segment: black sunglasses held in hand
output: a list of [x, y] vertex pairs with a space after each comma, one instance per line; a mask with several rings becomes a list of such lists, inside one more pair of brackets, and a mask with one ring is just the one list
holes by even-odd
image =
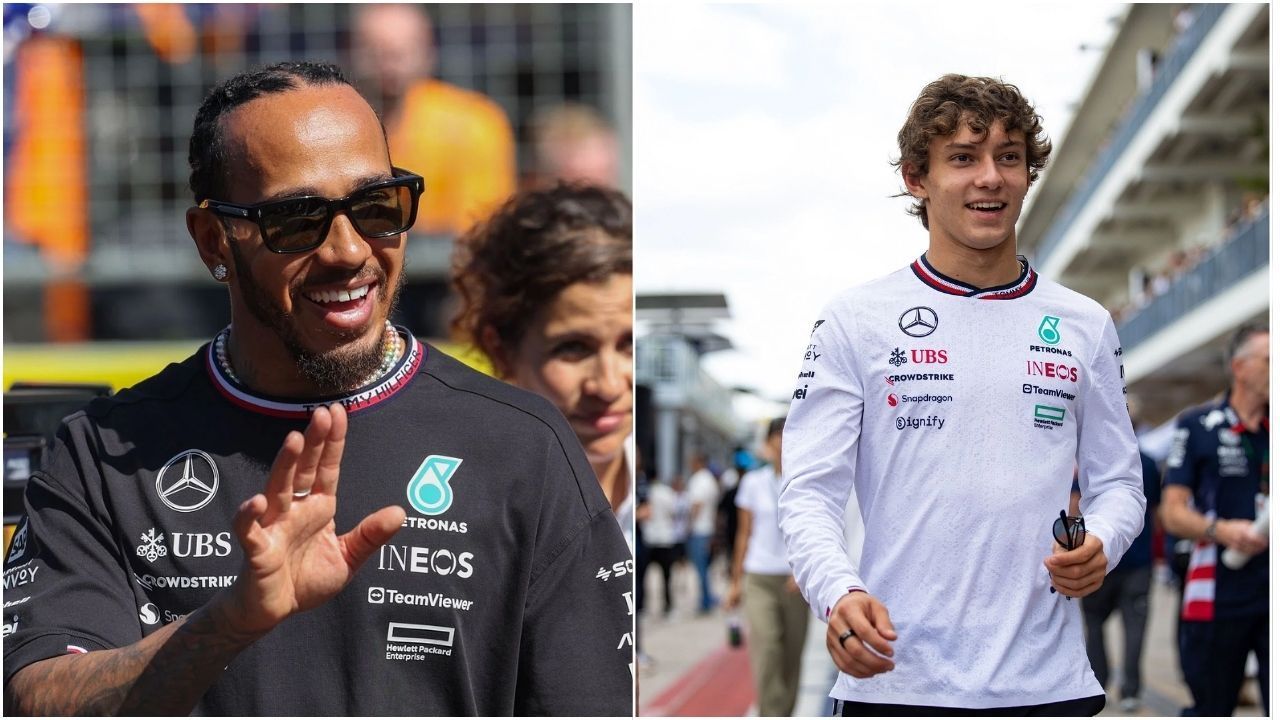
[[[1052, 528], [1054, 539], [1065, 549], [1069, 551], [1078, 548], [1083, 544], [1086, 531], [1084, 518], [1080, 516], [1068, 516], [1065, 510], [1062, 510], [1058, 519], [1054, 521]], [[1051, 593], [1056, 593], [1056, 589], [1051, 585], [1049, 589]]]
[[399, 168], [393, 168], [394, 178], [366, 186], [343, 198], [331, 199], [318, 196], [304, 196], [248, 205], [242, 205], [206, 199], [198, 206], [223, 216], [256, 221], [266, 248], [277, 253], [295, 253], [309, 251], [323, 244], [333, 219], [339, 211], [345, 211], [353, 226], [362, 236], [372, 239], [394, 236], [407, 231], [415, 222], [419, 199], [424, 189], [424, 182], [421, 176]]

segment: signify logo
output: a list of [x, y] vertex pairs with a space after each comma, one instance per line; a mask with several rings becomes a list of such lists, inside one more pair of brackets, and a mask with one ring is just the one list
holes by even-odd
[[1036, 427], [1048, 428], [1053, 427], [1061, 427], [1065, 418], [1066, 408], [1058, 406], [1037, 404], [1034, 408], [1034, 412], [1033, 421]]
[[932, 416], [916, 418], [900, 416], [896, 418], [895, 425], [898, 430], [911, 429], [918, 429], [924, 427], [942, 429], [946, 419], [936, 416]]

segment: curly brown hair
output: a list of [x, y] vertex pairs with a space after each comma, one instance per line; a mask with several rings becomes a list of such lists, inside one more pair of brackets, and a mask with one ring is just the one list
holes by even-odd
[[[946, 137], [956, 133], [963, 118], [972, 132], [984, 135], [994, 121], [1001, 121], [1006, 132], [1022, 131], [1027, 139], [1026, 157], [1030, 186], [1038, 177], [1039, 172], [1046, 165], [1052, 147], [1041, 125], [1042, 118], [1017, 87], [993, 78], [948, 74], [925, 86], [909, 111], [908, 116], [898, 135], [900, 157], [892, 163], [899, 171], [921, 176], [928, 173], [928, 150], [931, 139], [939, 136]], [[923, 200], [917, 200], [907, 212], [919, 217], [925, 228], [929, 227], [927, 212]], [[905, 191], [898, 196], [910, 195]]]
[[[581, 282], [599, 283], [616, 274], [632, 274], [632, 204], [620, 191], [605, 187], [561, 182], [548, 189], [528, 190], [512, 196], [494, 214], [457, 239], [452, 260], [451, 282], [462, 304], [451, 326], [456, 335], [485, 352], [503, 377], [511, 373], [508, 359], [520, 342], [533, 316], [568, 286]], [[491, 328], [497, 341], [486, 340], [486, 330]]]

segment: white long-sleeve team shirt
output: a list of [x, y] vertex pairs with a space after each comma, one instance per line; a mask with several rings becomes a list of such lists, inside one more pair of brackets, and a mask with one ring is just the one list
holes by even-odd
[[[1079, 601], [1052, 592], [1043, 560], [1053, 552], [1052, 524], [1068, 503], [1076, 464], [1087, 531], [1101, 539], [1110, 571], [1142, 527], [1145, 506], [1138, 449], [1126, 407], [1120, 345], [1110, 315], [1094, 301], [1038, 276], [1026, 263], [1017, 282], [983, 291], [940, 274], [922, 257], [905, 269], [840, 294], [824, 309], [811, 334], [784, 431], [783, 468], [787, 478], [778, 509], [791, 565], [807, 600], [821, 619], [850, 588], [864, 589], [884, 603], [897, 630], [893, 671], [862, 680], [840, 673], [831, 696], [854, 701], [975, 708], [1038, 704], [1101, 695], [1085, 653]], [[855, 491], [866, 536], [859, 562], [851, 563], [845, 545], [844, 508]]]

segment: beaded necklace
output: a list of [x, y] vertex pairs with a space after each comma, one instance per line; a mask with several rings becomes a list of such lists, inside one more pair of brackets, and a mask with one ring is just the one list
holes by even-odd
[[[361, 387], [369, 384], [390, 371], [400, 356], [404, 345], [403, 340], [388, 319], [385, 323], [383, 342], [383, 359], [378, 369], [360, 383]], [[230, 379], [239, 384], [243, 384], [232, 367], [227, 350], [227, 343], [230, 333], [230, 325], [215, 336], [214, 345], [215, 355], [221, 369]]]

